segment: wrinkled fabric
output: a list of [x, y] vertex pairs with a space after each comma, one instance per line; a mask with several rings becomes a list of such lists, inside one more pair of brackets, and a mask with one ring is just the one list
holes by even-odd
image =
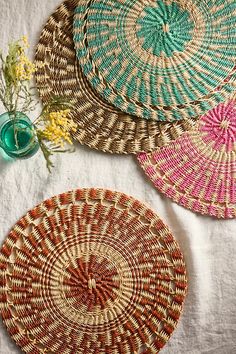
[[[159, 194], [147, 179], [133, 156], [118, 156], [102, 153], [77, 145], [75, 153], [58, 156], [54, 159], [55, 167], [50, 175], [47, 171], [41, 153], [28, 160], [16, 161], [9, 161], [0, 156], [0, 242], [2, 243], [8, 232], [18, 219], [38, 203], [56, 194], [77, 188], [86, 187], [102, 187], [127, 193], [149, 205], [170, 227], [181, 247], [186, 261], [189, 280], [189, 289], [183, 312], [178, 327], [162, 352], [164, 354], [232, 354], [236, 353], [236, 224], [235, 220], [226, 221], [213, 219], [195, 214], [173, 203]], [[9, 39], [16, 39], [24, 34], [28, 34], [31, 45], [36, 45], [41, 29], [48, 17], [61, 2], [57, 0], [0, 0], [0, 47], [5, 49]], [[0, 328], [0, 354], [12, 354], [21, 353], [1, 323]]]

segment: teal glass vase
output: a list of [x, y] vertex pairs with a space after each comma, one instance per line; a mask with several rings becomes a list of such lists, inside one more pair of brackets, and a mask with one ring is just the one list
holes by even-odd
[[6, 112], [0, 116], [0, 146], [8, 156], [13, 157], [11, 158], [25, 159], [29, 158], [36, 154], [39, 148], [39, 144], [37, 140], [33, 123], [31, 121], [24, 113], [20, 112], [12, 113]]

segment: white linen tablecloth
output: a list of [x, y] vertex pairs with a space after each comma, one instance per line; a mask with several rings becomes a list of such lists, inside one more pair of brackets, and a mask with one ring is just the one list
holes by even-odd
[[[101, 153], [78, 145], [74, 154], [61, 155], [55, 158], [55, 167], [50, 176], [47, 172], [43, 158], [40, 153], [31, 159], [23, 161], [7, 161], [0, 157], [0, 243], [2, 243], [10, 228], [30, 209], [42, 201], [56, 194], [81, 187], [102, 187], [126, 193], [148, 204], [171, 228], [183, 251], [187, 266], [189, 281], [189, 290], [183, 313], [177, 329], [168, 343], [162, 351], [163, 354], [232, 354], [236, 352], [236, 220], [223, 221], [197, 215], [173, 203], [159, 194], [147, 179], [133, 156], [120, 156]], [[24, 34], [28, 35], [32, 45], [36, 45], [42, 27], [49, 16], [60, 3], [60, 0], [0, 0], [0, 47], [5, 49], [9, 40], [18, 38]], [[21, 352], [10, 337], [1, 322], [0, 327], [0, 354], [13, 354]]]

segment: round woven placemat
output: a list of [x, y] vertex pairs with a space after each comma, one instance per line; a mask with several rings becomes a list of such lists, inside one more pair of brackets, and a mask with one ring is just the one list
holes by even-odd
[[167, 147], [159, 148], [155, 152], [148, 154], [143, 153], [138, 156], [138, 159], [145, 172], [153, 182], [156, 188], [179, 204], [187, 208], [200, 213], [206, 214], [220, 218], [236, 218], [236, 110], [235, 101], [232, 100], [227, 103], [222, 103], [201, 118], [197, 127], [190, 132], [185, 133], [178, 139]]
[[153, 212], [137, 200], [120, 193], [99, 189], [82, 189], [62, 194], [46, 201], [27, 213], [14, 227], [0, 249], [0, 311], [9, 332], [12, 337], [25, 353], [87, 354], [132, 353], [157, 353], [165, 344], [176, 326], [181, 313], [187, 285], [185, 264], [180, 250], [170, 231]]
[[[236, 24], [236, 4], [234, 0], [205, 1], [193, 0], [160, 0], [156, 1], [150, 0], [143, 1], [131, 0], [80, 0], [75, 12], [74, 31], [74, 39], [79, 60], [82, 66], [83, 71], [94, 88], [107, 100], [123, 111], [148, 119], [173, 121], [201, 115], [221, 101], [224, 101], [235, 88]], [[224, 84], [224, 80], [233, 73], [229, 83]]]
[[146, 121], [123, 113], [119, 110], [104, 101], [91, 87], [81, 70], [76, 59], [73, 38], [73, 16], [75, 8], [78, 4], [78, 0], [71, 0], [63, 3], [49, 19], [42, 32], [37, 47], [35, 59], [37, 67], [36, 76], [36, 81], [39, 92], [43, 102], [48, 102], [53, 95], [62, 96], [66, 98], [73, 103], [75, 107], [71, 115], [78, 125], [78, 129], [74, 136], [80, 143], [85, 144], [92, 148], [113, 153], [135, 153], [143, 151], [151, 151], [157, 147], [162, 146], [181, 135], [184, 131], [189, 130], [195, 125], [195, 119], [190, 119], [172, 124], [168, 123], [159, 123], [152, 121]]

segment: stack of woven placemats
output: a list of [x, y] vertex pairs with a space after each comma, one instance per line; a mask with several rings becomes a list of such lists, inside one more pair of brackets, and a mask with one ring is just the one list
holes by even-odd
[[139, 160], [147, 175], [153, 180], [156, 187], [181, 205], [202, 213], [225, 218], [235, 217], [235, 146], [235, 121], [233, 97], [236, 85], [236, 4], [233, 0], [200, 2], [196, 0], [185, 1], [157, 0], [138, 1], [132, 0], [66, 0], [49, 19], [42, 31], [36, 51], [36, 81], [43, 102], [47, 102], [53, 95], [66, 97], [73, 104], [72, 117], [78, 124], [78, 129], [74, 136], [79, 142], [102, 151], [114, 153], [141, 153]]
[[39, 92], [43, 102], [47, 102], [53, 94], [65, 97], [73, 103], [75, 107], [72, 115], [78, 126], [78, 130], [74, 137], [81, 143], [100, 150], [113, 153], [136, 153], [144, 151], [151, 151], [157, 147], [164, 145], [180, 136], [183, 132], [192, 128], [195, 123], [195, 119], [190, 118], [170, 124], [138, 118], [123, 112], [118, 108], [109, 103], [99, 94], [95, 90], [84, 74], [81, 66], [79, 62], [76, 58], [75, 47], [73, 40], [73, 22], [75, 10], [78, 4], [77, 0], [68, 0], [63, 3], [49, 19], [44, 28], [40, 37], [35, 56], [37, 66], [36, 79]]
[[[138, 1], [132, 0], [66, 0], [49, 19], [42, 31], [36, 51], [36, 81], [43, 102], [47, 102], [54, 95], [66, 97], [73, 104], [72, 117], [78, 124], [78, 129], [73, 137], [81, 143], [105, 152], [126, 154], [131, 153], [140, 154], [139, 159], [147, 174], [154, 182], [157, 188], [180, 204], [198, 212], [219, 217], [235, 217], [235, 203], [234, 156], [236, 152], [233, 138], [235, 122], [233, 113], [228, 117], [224, 110], [228, 103], [232, 108], [236, 81], [236, 5], [233, 0], [200, 2], [196, 0], [185, 1], [157, 0]], [[185, 141], [194, 135], [195, 143], [191, 149]], [[191, 168], [182, 163], [180, 159], [191, 160]], [[161, 160], [166, 161], [168, 168], [160, 168]], [[176, 179], [172, 178], [173, 170], [179, 168]], [[199, 175], [194, 179], [191, 171], [195, 171]], [[188, 153], [192, 148], [197, 158]], [[224, 140], [225, 144], [218, 143], [218, 138]], [[222, 183], [215, 185], [218, 176]], [[208, 128], [202, 127], [208, 119]], [[205, 164], [198, 162], [206, 157]]]

